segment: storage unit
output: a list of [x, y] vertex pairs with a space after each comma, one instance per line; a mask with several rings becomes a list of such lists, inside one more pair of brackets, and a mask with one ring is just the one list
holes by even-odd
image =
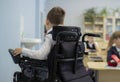
[[101, 38], [96, 38], [95, 42], [96, 41], [101, 44], [99, 45], [103, 48], [106, 48], [107, 44], [108, 40], [109, 42], [110, 37], [114, 31], [116, 31], [120, 30], [120, 17], [112, 16], [95, 16], [94, 19], [94, 21], [90, 21], [90, 19], [86, 19], [84, 16], [84, 33], [94, 33], [102, 35], [101, 36]]
[[117, 17], [114, 16], [110, 17], [106, 17], [105, 20], [104, 26], [105, 24], [104, 29], [105, 27], [105, 39], [104, 37], [105, 41], [108, 41], [109, 40], [111, 35], [112, 35], [113, 32], [120, 30], [120, 17]]
[[101, 36], [101, 38], [96, 38], [96, 41], [99, 41], [97, 42], [105, 40], [104, 39], [104, 17], [102, 16], [96, 16], [95, 15], [94, 20], [93, 22], [89, 21], [88, 22], [88, 18], [87, 20], [85, 19], [84, 21], [85, 31], [83, 32], [88, 33], [94, 33], [102, 35]]

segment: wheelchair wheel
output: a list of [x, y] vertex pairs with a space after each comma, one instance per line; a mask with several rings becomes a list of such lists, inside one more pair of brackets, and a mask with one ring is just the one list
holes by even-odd
[[21, 79], [21, 72], [16, 72], [14, 73], [13, 82], [22, 82]]

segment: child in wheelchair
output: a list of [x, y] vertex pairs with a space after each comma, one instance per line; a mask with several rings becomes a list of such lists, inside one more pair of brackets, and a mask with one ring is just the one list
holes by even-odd
[[[80, 43], [79, 40], [81, 35], [80, 30], [80, 28], [74, 27], [69, 28], [65, 26], [61, 26], [59, 25], [63, 25], [64, 20], [65, 12], [62, 8], [58, 7], [53, 7], [48, 13], [46, 21], [46, 25], [47, 33], [45, 37], [45, 40], [42, 46], [39, 50], [32, 50], [24, 48], [17, 48], [11, 53], [12, 50], [9, 50], [12, 55], [13, 58], [15, 63], [18, 64], [21, 68], [21, 72], [16, 72], [14, 75], [14, 82], [89, 82], [87, 81], [92, 82], [92, 81], [85, 69], [85, 68], [82, 61], [84, 52], [84, 45], [81, 41]], [[53, 28], [54, 26], [54, 30]], [[22, 59], [21, 57], [22, 55]]]
[[[19, 64], [23, 72], [16, 74], [16, 78], [19, 79], [13, 82], [81, 82], [88, 82], [89, 79], [89, 82], [93, 82], [92, 81], [85, 69], [85, 68], [82, 61], [85, 49], [84, 47], [84, 43], [80, 42], [79, 40], [81, 35], [79, 27], [55, 26], [53, 27], [52, 36], [53, 40], [57, 42], [55, 44], [54, 46], [51, 51], [52, 52], [48, 55], [48, 59], [46, 63], [46, 61], [37, 60], [29, 58], [24, 57], [20, 59], [17, 59], [21, 61], [17, 61]], [[14, 52], [13, 51], [12, 57], [20, 58], [20, 55], [14, 56], [13, 57]], [[43, 78], [40, 77], [42, 76]], [[41, 65], [42, 64], [44, 65]]]

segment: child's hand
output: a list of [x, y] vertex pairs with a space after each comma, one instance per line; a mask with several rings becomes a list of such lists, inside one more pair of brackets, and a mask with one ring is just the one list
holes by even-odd
[[20, 55], [22, 53], [22, 49], [20, 48], [16, 48], [14, 52], [14, 56]]
[[89, 49], [85, 49], [85, 52], [89, 52], [91, 50]]

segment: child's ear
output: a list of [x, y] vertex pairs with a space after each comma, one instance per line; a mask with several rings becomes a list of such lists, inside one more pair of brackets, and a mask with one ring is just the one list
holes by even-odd
[[46, 24], [48, 27], [49, 23], [49, 20], [46, 19]]
[[49, 20], [46, 20], [46, 30], [48, 30], [50, 26], [50, 24]]

